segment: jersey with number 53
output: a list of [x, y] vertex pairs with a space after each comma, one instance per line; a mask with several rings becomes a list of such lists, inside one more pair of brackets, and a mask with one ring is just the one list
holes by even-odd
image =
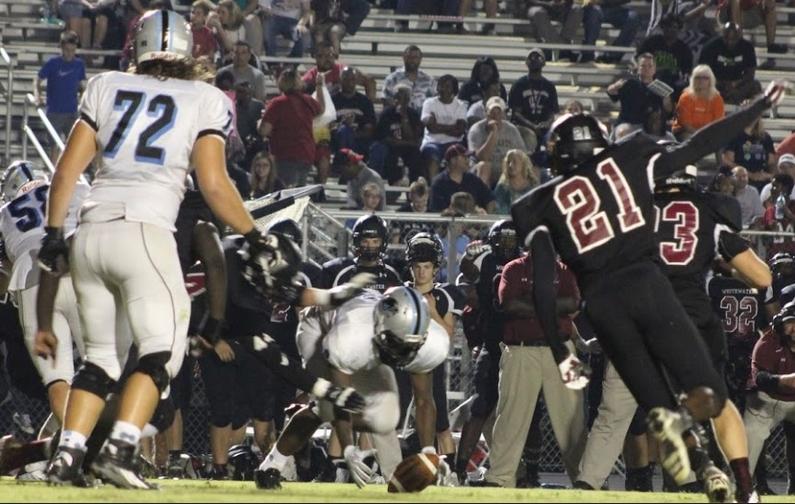
[[153, 224], [174, 231], [174, 224], [185, 189], [185, 179], [190, 167], [191, 152], [197, 139], [205, 135], [215, 135], [224, 140], [232, 127], [233, 103], [220, 90], [204, 82], [113, 72], [105, 72], [94, 77], [89, 81], [81, 103], [80, 118], [96, 131], [98, 151], [98, 169], [89, 195], [82, 210], [81, 221], [102, 222], [119, 219]]
[[[44, 180], [37, 180], [26, 185], [15, 198], [0, 208], [0, 231], [7, 256], [13, 263], [9, 288], [12, 291], [25, 289], [39, 282], [34, 266], [44, 232], [46, 213], [46, 205], [50, 184]], [[78, 212], [88, 192], [87, 184], [78, 183], [71, 199], [64, 227], [64, 233], [68, 236], [76, 229]]]
[[737, 234], [742, 228], [740, 207], [736, 199], [720, 194], [699, 192], [690, 190], [655, 194], [655, 204], [658, 209], [657, 231], [659, 264], [678, 292], [683, 289], [694, 288], [701, 293], [706, 293], [705, 281], [707, 273], [715, 259], [719, 257], [728, 262], [750, 247], [748, 242]]

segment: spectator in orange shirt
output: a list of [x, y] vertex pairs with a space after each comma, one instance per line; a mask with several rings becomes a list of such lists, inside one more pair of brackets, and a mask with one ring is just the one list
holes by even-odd
[[673, 128], [674, 133], [680, 141], [689, 137], [699, 129], [711, 123], [724, 117], [724, 102], [716, 87], [716, 79], [714, 73], [708, 65], [699, 65], [692, 71], [689, 87], [685, 89], [680, 97], [676, 107], [676, 118]]

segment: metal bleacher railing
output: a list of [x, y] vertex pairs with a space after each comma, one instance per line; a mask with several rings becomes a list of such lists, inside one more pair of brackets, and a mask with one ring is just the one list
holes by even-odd
[[11, 130], [12, 132], [12, 115], [14, 76], [14, 62], [11, 56], [1, 44], [0, 46], [0, 61], [6, 69], [6, 86], [2, 93], [5, 99], [5, 123], [4, 156], [5, 164], [10, 160]]

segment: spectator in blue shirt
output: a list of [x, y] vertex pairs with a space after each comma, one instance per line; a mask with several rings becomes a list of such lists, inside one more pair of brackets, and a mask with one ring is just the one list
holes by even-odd
[[[44, 105], [45, 101], [42, 96], [41, 82], [47, 80], [46, 97], [46, 113], [56, 132], [65, 139], [77, 118], [78, 104], [78, 95], [86, 86], [86, 76], [85, 65], [82, 59], [76, 57], [76, 51], [78, 43], [78, 35], [71, 31], [64, 31], [60, 38], [61, 56], [54, 57], [45, 63], [34, 80], [34, 95], [38, 106]], [[54, 144], [51, 153], [51, 158], [58, 157]]]
[[483, 209], [488, 213], [493, 213], [495, 209], [495, 200], [494, 196], [486, 184], [476, 175], [469, 171], [470, 167], [466, 149], [461, 144], [454, 144], [448, 148], [445, 154], [446, 168], [434, 178], [431, 187], [431, 193], [430, 212], [441, 212], [450, 207], [452, 197], [455, 193], [464, 192], [472, 196], [477, 206]]

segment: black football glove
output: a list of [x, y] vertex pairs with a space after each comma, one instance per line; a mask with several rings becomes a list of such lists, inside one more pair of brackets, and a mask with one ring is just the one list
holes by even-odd
[[68, 255], [69, 257], [69, 249], [64, 237], [63, 228], [45, 227], [45, 235], [42, 240], [42, 245], [39, 251], [38, 258], [38, 263], [41, 268], [51, 274], [56, 276], [60, 276], [68, 272], [69, 266]]
[[352, 414], [359, 414], [363, 412], [366, 406], [366, 400], [356, 390], [350, 387], [346, 388], [338, 387], [331, 385], [325, 395], [322, 399], [326, 399], [342, 410]]

